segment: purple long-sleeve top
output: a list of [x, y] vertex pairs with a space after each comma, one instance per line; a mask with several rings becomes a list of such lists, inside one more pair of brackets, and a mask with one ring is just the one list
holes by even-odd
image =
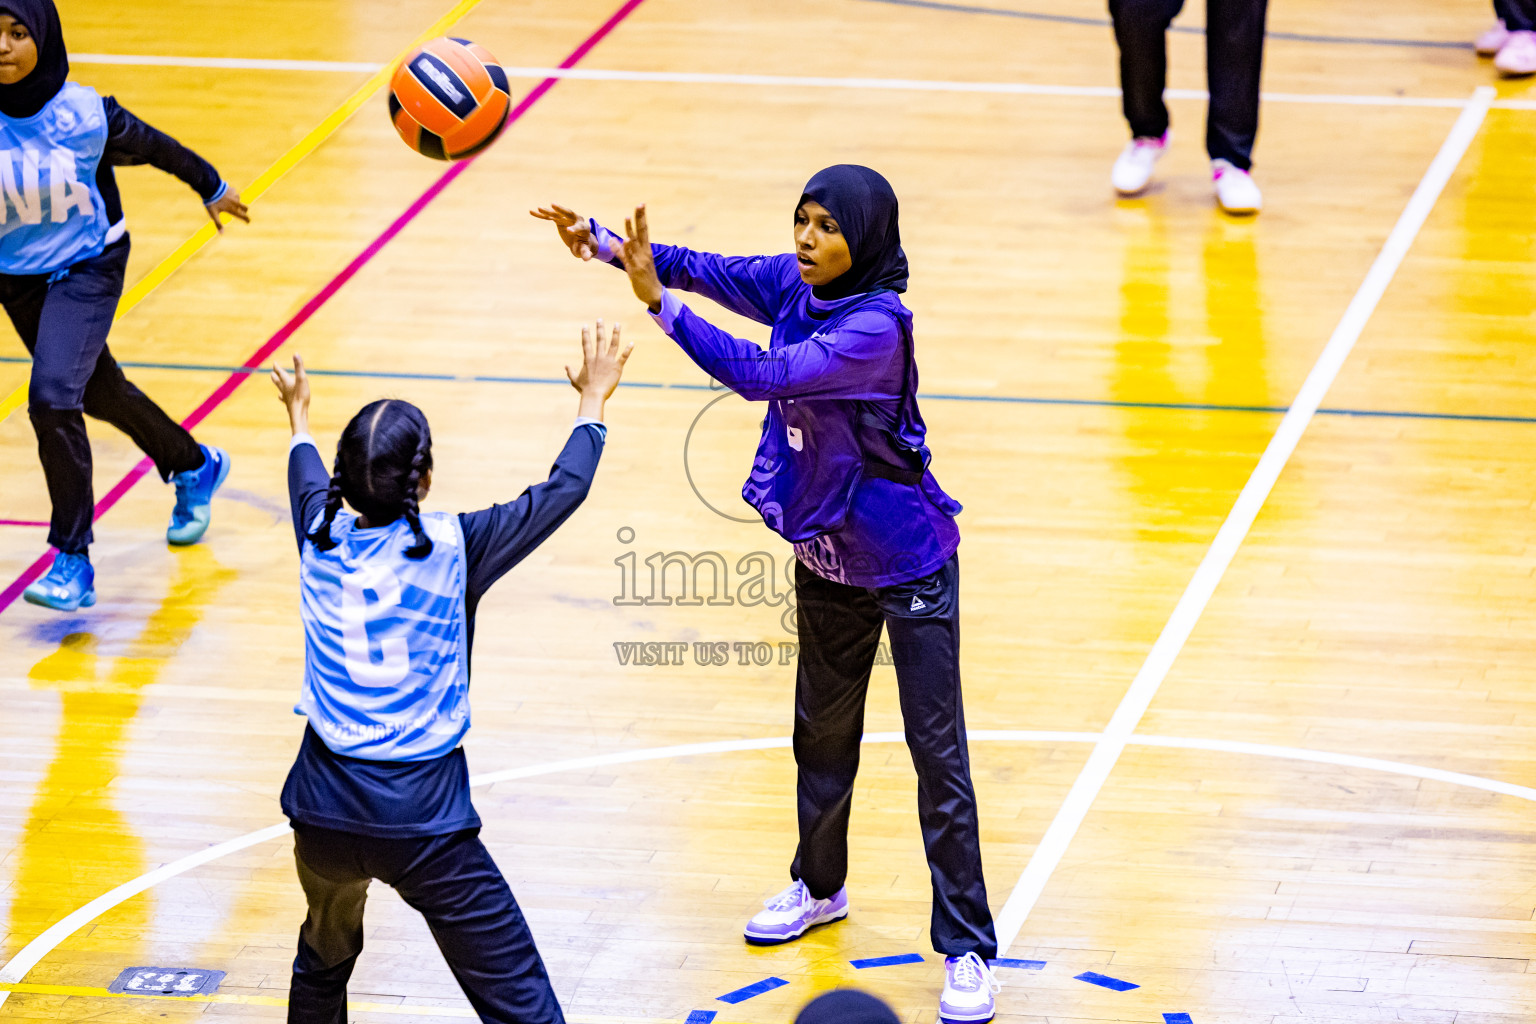
[[[762, 513], [765, 523], [792, 542], [798, 558], [823, 578], [859, 587], [880, 587], [920, 578], [938, 570], [959, 546], [959, 532], [954, 520], [961, 506], [941, 490], [929, 469], [924, 425], [916, 404], [917, 374], [912, 354], [911, 315], [892, 292], [858, 294], [835, 302], [818, 301], [800, 277], [795, 255], [729, 257], [652, 243], [653, 260], [666, 291], [656, 322], [702, 370], [747, 400], [768, 402], [762, 438], [742, 497]], [[773, 329], [767, 349], [715, 327], [683, 304], [670, 288], [691, 291]], [[615, 263], [617, 236], [593, 223], [601, 259]]]

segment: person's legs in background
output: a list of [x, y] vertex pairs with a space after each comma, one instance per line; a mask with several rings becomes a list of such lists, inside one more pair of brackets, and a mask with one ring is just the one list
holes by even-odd
[[1210, 96], [1206, 138], [1219, 203], [1228, 213], [1249, 214], [1258, 212], [1262, 205], [1262, 195], [1249, 174], [1252, 163], [1251, 156], [1258, 128], [1261, 79], [1267, 0], [1207, 0], [1207, 71]]
[[1166, 148], [1169, 130], [1169, 114], [1163, 97], [1167, 68], [1167, 29], [1182, 8], [1184, 0], [1109, 0], [1109, 9], [1119, 50], [1123, 110], [1133, 137], [1116, 161], [1112, 174], [1113, 185], [1120, 194], [1128, 196], [1139, 194], [1148, 187], [1155, 164]]

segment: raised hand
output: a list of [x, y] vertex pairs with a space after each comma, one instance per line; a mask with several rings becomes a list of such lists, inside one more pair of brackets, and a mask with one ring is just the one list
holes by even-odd
[[302, 356], [294, 354], [292, 358], [293, 370], [291, 374], [284, 370], [274, 361], [271, 368], [271, 378], [288, 413], [292, 429], [295, 434], [308, 433], [308, 410], [310, 402], [310, 387], [307, 377]]
[[645, 206], [642, 204], [636, 208], [633, 219], [625, 218], [626, 237], [618, 255], [628, 275], [635, 294], [654, 314], [660, 311], [664, 289], [655, 268], [649, 237]]
[[565, 207], [552, 204], [548, 207], [542, 207], [529, 212], [532, 217], [554, 223], [562, 243], [578, 258], [589, 262], [597, 253], [598, 247], [592, 235], [590, 220]]
[[621, 325], [615, 324], [610, 338], [605, 337], [603, 321], [598, 319], [594, 330], [582, 327], [582, 343], [583, 361], [579, 372], [573, 372], [569, 364], [565, 368], [568, 378], [581, 396], [579, 415], [601, 419], [605, 401], [615, 390], [621, 378], [624, 367], [633, 349], [633, 343], [621, 348]]

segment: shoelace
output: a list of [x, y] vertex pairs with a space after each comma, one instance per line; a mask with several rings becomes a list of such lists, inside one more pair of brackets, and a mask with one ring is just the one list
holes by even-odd
[[176, 501], [173, 513], [187, 520], [191, 518], [191, 504], [190, 500], [192, 492], [198, 483], [201, 470], [189, 470], [174, 475], [172, 479], [175, 486], [176, 496]]
[[956, 988], [971, 988], [984, 983], [992, 994], [996, 994], [1001, 990], [1002, 986], [989, 966], [973, 951], [954, 961], [953, 969]]
[[764, 902], [765, 908], [775, 911], [787, 911], [803, 904], [808, 896], [808, 891], [803, 883], [798, 882], [774, 897]]

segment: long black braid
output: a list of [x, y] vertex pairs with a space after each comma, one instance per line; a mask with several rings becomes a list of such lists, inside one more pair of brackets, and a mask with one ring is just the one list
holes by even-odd
[[403, 517], [410, 527], [416, 543], [403, 552], [413, 560], [427, 557], [434, 545], [422, 526], [417, 496], [422, 479], [432, 467], [430, 430], [426, 418], [417, 407], [405, 401], [387, 399], [366, 405], [349, 423], [340, 437], [323, 520], [308, 538], [319, 551], [329, 550], [337, 545], [329, 531], [344, 501], [364, 517], [371, 527], [383, 527]]
[[319, 550], [328, 551], [336, 546], [336, 541], [330, 536], [330, 528], [343, 503], [342, 458], [339, 450], [333, 466], [333, 474], [330, 481], [323, 518], [314, 531], [307, 535], [307, 539]]
[[411, 528], [417, 543], [403, 552], [406, 556], [414, 559], [425, 558], [433, 549], [433, 543], [423, 530], [420, 519], [418, 504], [418, 490], [421, 477], [430, 465], [430, 435], [424, 432], [419, 436], [417, 448], [413, 456], [410, 470], [406, 477], [403, 514]]

